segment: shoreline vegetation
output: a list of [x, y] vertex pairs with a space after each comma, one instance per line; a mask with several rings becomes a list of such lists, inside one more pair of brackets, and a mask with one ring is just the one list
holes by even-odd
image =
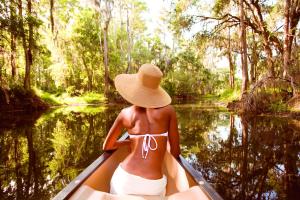
[[[268, 91], [261, 92], [254, 97], [252, 97], [252, 105], [245, 105], [245, 102], [249, 102], [250, 97], [249, 96], [239, 99], [240, 89], [236, 88], [237, 89], [227, 89], [216, 95], [212, 94], [208, 95], [203, 95], [187, 94], [175, 95], [172, 103], [176, 106], [180, 105], [187, 106], [192, 105], [207, 109], [213, 109], [224, 110], [241, 114], [254, 115], [293, 117], [300, 117], [300, 99], [290, 99], [287, 101], [283, 101], [283, 97], [279, 95], [279, 90]], [[1, 112], [42, 112], [52, 108], [66, 106], [102, 105], [113, 104], [128, 104], [116, 93], [111, 93], [109, 100], [102, 94], [94, 92], [85, 93], [77, 95], [71, 95], [67, 93], [60, 93], [52, 94], [38, 89], [34, 89], [27, 91], [22, 88], [16, 88], [9, 90], [1, 88], [0, 93], [0, 108]], [[255, 105], [255, 100], [266, 104], [257, 104], [255, 110], [251, 110], [251, 106]], [[274, 98], [279, 96], [282, 98]]]

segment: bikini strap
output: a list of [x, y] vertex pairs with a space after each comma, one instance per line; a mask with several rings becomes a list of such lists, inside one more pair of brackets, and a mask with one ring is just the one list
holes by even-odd
[[[142, 148], [142, 158], [145, 159], [146, 159], [150, 149], [151, 150], [153, 151], [157, 149], [158, 145], [156, 140], [154, 136], [150, 134], [145, 134], [143, 141]], [[155, 144], [155, 146], [153, 147], [151, 147], [151, 140], [153, 140]]]
[[[148, 134], [129, 134], [128, 132], [129, 137], [133, 138], [138, 137], [142, 137]], [[166, 133], [156, 134], [149, 134], [147, 135], [151, 135], [155, 137], [158, 136], [168, 136], [168, 132], [164, 132]]]

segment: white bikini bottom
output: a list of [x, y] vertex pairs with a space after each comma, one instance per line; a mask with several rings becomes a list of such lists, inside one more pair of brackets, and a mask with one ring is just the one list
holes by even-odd
[[155, 195], [164, 196], [165, 194], [166, 189], [167, 179], [165, 175], [160, 179], [154, 179], [156, 180], [148, 179], [135, 175], [131, 174], [126, 171], [119, 165], [117, 169], [115, 171], [112, 177], [110, 184], [110, 193], [113, 194], [121, 194], [142, 195]]

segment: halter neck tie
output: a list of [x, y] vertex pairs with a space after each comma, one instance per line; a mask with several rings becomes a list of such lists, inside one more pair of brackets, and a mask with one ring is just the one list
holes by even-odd
[[[153, 150], [152, 151], [156, 150], [158, 145], [156, 140], [154, 136], [150, 134], [145, 134], [144, 136], [142, 148], [142, 158], [145, 159], [146, 159], [147, 156], [149, 152], [149, 150]], [[151, 141], [152, 139], [155, 143], [155, 146], [153, 147], [151, 147]]]

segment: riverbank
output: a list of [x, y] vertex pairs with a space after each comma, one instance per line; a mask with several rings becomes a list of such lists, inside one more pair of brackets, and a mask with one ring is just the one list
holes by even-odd
[[[92, 92], [83, 94], [76, 96], [72, 96], [67, 93], [53, 94], [36, 89], [29, 91], [25, 91], [21, 88], [16, 88], [9, 90], [1, 89], [0, 92], [0, 110], [10, 112], [22, 111], [29, 112], [41, 111], [46, 110], [52, 107], [90, 105], [128, 105], [120, 96], [113, 92], [107, 100], [103, 94]], [[265, 101], [256, 102], [259, 106], [256, 105], [256, 110], [249, 110], [253, 107], [245, 104], [249, 103], [249, 99], [245, 99], [239, 100], [239, 89], [227, 90], [219, 95], [207, 95], [199, 97], [191, 96], [190, 98], [184, 99], [174, 96], [172, 103], [175, 107], [180, 106], [188, 107], [191, 106], [200, 108], [234, 112], [242, 114], [247, 112], [247, 115], [276, 116], [298, 118], [300, 115], [300, 98], [294, 98], [290, 103], [281, 101], [273, 102], [266, 104]]]
[[36, 112], [46, 110], [52, 105], [44, 101], [32, 90], [27, 91], [20, 87], [16, 87], [11, 89], [7, 89], [3, 88], [0, 87], [0, 108], [1, 112]]
[[240, 88], [230, 89], [230, 88], [225, 90], [219, 95], [212, 96], [208, 96], [208, 98], [212, 99], [222, 105], [226, 105], [226, 108], [231, 112], [235, 112], [241, 114], [261, 116], [270, 116], [295, 117], [300, 117], [300, 97], [293, 97], [291, 92], [282, 86], [277, 85], [272, 88], [253, 88], [246, 94], [241, 98], [240, 97], [241, 93]]
[[102, 104], [106, 102], [108, 102], [107, 101], [103, 94], [92, 92], [85, 93], [77, 96], [73, 96], [67, 93], [60, 93], [52, 94], [41, 90], [35, 89], [35, 93], [44, 101], [48, 103], [49, 105], [54, 106], [71, 105], [69, 106], [75, 105], [94, 104]]
[[279, 98], [275, 99], [272, 95], [266, 96], [254, 96], [247, 94], [249, 95], [244, 95], [241, 99], [235, 100], [232, 101], [227, 103], [227, 108], [229, 111], [236, 112], [241, 114], [254, 115], [259, 115], [264, 116], [269, 115], [276, 116], [280, 116], [299, 117], [300, 115], [300, 98], [298, 97], [294, 97], [289, 99]]

